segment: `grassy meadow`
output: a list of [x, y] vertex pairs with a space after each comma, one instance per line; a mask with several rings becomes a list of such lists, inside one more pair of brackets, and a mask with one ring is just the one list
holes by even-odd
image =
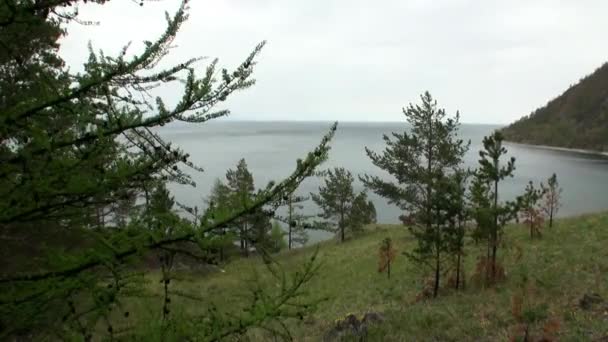
[[[457, 292], [444, 286], [437, 299], [415, 300], [423, 286], [424, 270], [414, 266], [401, 252], [412, 249], [414, 242], [406, 229], [399, 225], [375, 225], [367, 227], [366, 231], [342, 244], [332, 240], [318, 244], [318, 259], [321, 264], [317, 274], [306, 287], [307, 292], [302, 301], [320, 300], [314, 314], [288, 323], [296, 341], [321, 341], [324, 333], [340, 319], [351, 313], [360, 316], [369, 311], [384, 313], [386, 320], [370, 329], [368, 341], [508, 341], [515, 335], [519, 325], [512, 312], [514, 296], [524, 293], [522, 288], [526, 288], [523, 304], [524, 308], [541, 308], [542, 314], [529, 329], [531, 335], [539, 338], [547, 327], [551, 327], [549, 334], [557, 341], [591, 341], [608, 337], [608, 212], [561, 219], [556, 222], [553, 228], [544, 230], [542, 239], [531, 240], [525, 227], [513, 224], [507, 227], [499, 257], [506, 274], [506, 280], [492, 288], [485, 288], [471, 281], [475, 268], [476, 258], [485, 252], [485, 246], [468, 241], [466, 261], [466, 289]], [[248, 294], [248, 286], [255, 276], [266, 287], [276, 286], [276, 280], [270, 276], [260, 258], [239, 259], [226, 265], [223, 272], [219, 271], [208, 274], [182, 273], [172, 285], [173, 289], [196, 294], [206, 302], [233, 309], [239, 308], [241, 299]], [[384, 237], [391, 237], [398, 254], [393, 266], [390, 279], [383, 273], [378, 272], [378, 246]], [[293, 271], [315, 252], [316, 246], [282, 252], [274, 257], [286, 271]], [[181, 299], [172, 303], [173, 310], [203, 313], [204, 304]], [[160, 312], [161, 299], [153, 299], [139, 304], [137, 316], [142, 317]], [[578, 303], [584, 295], [596, 293], [604, 298], [605, 302], [585, 311]], [[159, 273], [150, 276], [151, 291], [160, 291]], [[260, 331], [254, 331], [248, 336], [253, 340], [268, 340], [269, 336]]]

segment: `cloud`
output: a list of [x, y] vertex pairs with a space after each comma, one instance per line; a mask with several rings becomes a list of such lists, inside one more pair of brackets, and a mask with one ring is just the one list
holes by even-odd
[[[464, 122], [506, 123], [532, 111], [602, 64], [608, 55], [604, 34], [608, 29], [604, 14], [608, 12], [608, 2], [600, 0], [579, 1], [519, 0], [504, 1], [434, 0], [399, 1], [245, 0], [196, 0], [190, 2], [190, 18], [181, 31], [170, 59], [176, 61], [195, 56], [219, 57], [222, 65], [229, 67], [237, 65], [260, 40], [269, 40], [255, 73], [258, 85], [235, 96], [227, 103], [237, 119], [386, 121], [401, 120], [400, 108], [417, 99], [421, 92], [429, 90], [450, 113], [460, 109]], [[171, 12], [180, 4], [176, 1], [167, 0], [160, 2], [146, 2], [142, 8], [130, 1], [112, 1], [105, 5], [85, 5], [80, 8], [84, 20], [100, 20], [100, 27], [71, 25], [61, 51], [70, 66], [76, 69], [86, 59], [86, 44], [88, 40], [109, 53], [116, 52], [129, 41], [138, 42], [158, 36], [164, 29], [164, 10]]]

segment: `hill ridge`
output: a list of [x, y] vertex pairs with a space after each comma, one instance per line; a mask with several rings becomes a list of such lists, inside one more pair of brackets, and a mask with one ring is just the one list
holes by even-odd
[[551, 100], [544, 106], [523, 117], [501, 130], [507, 140], [519, 143], [598, 151], [604, 152], [608, 151], [608, 61], [598, 68], [592, 73], [570, 87], [557, 97]]

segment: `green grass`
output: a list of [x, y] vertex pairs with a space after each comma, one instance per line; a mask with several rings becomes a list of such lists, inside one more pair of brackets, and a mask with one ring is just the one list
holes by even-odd
[[[400, 253], [394, 263], [390, 281], [385, 275], [377, 272], [378, 248], [382, 238], [391, 237], [398, 252], [410, 250], [414, 243], [403, 226], [379, 225], [369, 227], [365, 233], [344, 243], [329, 241], [320, 244], [318, 257], [322, 264], [318, 273], [308, 285], [306, 300], [325, 298], [319, 305], [315, 313], [303, 321], [290, 322], [290, 327], [297, 340], [316, 341], [339, 319], [350, 313], [361, 315], [369, 310], [385, 313], [387, 321], [371, 330], [370, 339], [382, 341], [426, 340], [452, 341], [507, 340], [517, 323], [511, 313], [511, 301], [514, 294], [519, 293], [523, 276], [527, 277], [535, 293], [526, 298], [534, 305], [546, 305], [548, 319], [559, 321], [558, 339], [564, 341], [584, 341], [608, 336], [608, 300], [601, 310], [584, 311], [578, 305], [579, 299], [586, 293], [599, 293], [603, 298], [608, 299], [608, 212], [558, 220], [552, 229], [545, 229], [543, 239], [530, 241], [526, 228], [516, 225], [507, 227], [503, 246], [499, 251], [499, 257], [507, 274], [507, 280], [492, 288], [479, 288], [468, 281], [473, 273], [476, 257], [483, 254], [484, 246], [467, 245], [466, 268], [467, 290], [457, 292], [443, 287], [439, 298], [425, 301], [415, 301], [415, 296], [420, 292], [424, 273]], [[238, 260], [226, 265], [224, 273], [218, 272], [207, 276], [185, 275], [184, 279], [171, 285], [182, 290], [196, 293], [221, 307], [238, 307], [242, 296], [247, 294], [247, 284], [256, 273], [266, 286], [273, 286], [272, 279], [264, 269], [263, 263], [257, 258]], [[276, 258], [286, 270], [294, 270], [314, 252], [314, 247], [280, 253]], [[200, 310], [200, 305], [182, 301], [179, 310]], [[538, 335], [545, 320], [534, 326], [532, 331]], [[264, 340], [263, 336], [253, 335], [254, 339]], [[158, 288], [157, 280], [150, 283]], [[136, 310], [150, 311], [149, 307]]]

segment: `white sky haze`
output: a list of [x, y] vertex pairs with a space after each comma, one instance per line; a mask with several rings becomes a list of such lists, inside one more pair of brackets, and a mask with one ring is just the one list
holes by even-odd
[[[608, 47], [606, 43], [608, 4], [607, 0], [499, 0], [380, 0], [372, 1], [342, 0], [190, 0], [189, 18], [179, 34], [169, 60], [175, 62], [198, 56], [219, 57], [221, 66], [231, 69], [243, 60], [259, 41], [268, 40], [254, 73], [257, 83], [254, 87], [234, 95], [226, 103], [234, 119], [251, 120], [329, 120], [352, 121], [402, 121], [401, 109], [427, 89], [450, 114], [460, 109], [461, 121], [469, 123], [508, 123], [541, 106], [608, 60]], [[88, 41], [109, 55], [117, 54], [121, 47], [132, 40], [134, 50], [141, 49], [141, 40], [155, 40], [165, 28], [164, 11], [174, 13], [180, 3], [176, 0], [146, 2], [141, 7], [131, 0], [113, 0], [105, 5], [81, 5], [79, 19], [99, 21], [99, 26], [70, 25], [60, 51], [70, 67], [77, 71], [86, 59]], [[166, 89], [165, 97], [172, 97], [172, 89]]]

